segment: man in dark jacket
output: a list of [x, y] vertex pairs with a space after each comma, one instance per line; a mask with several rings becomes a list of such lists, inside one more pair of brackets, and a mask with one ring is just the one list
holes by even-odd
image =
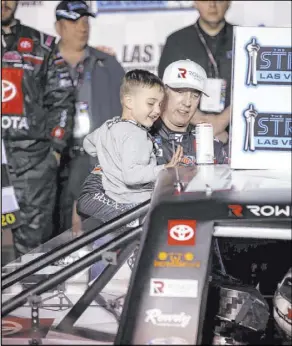
[[227, 139], [224, 131], [228, 125], [230, 120], [230, 109], [231, 87], [232, 64], [233, 26], [225, 21], [225, 15], [230, 6], [231, 1], [194, 1], [194, 4], [200, 15], [196, 23], [181, 29], [168, 36], [159, 62], [158, 71], [159, 77], [162, 78], [165, 68], [172, 62], [182, 59], [189, 59], [201, 65], [207, 72], [211, 95], [207, 102], [201, 104], [192, 120], [193, 125], [202, 121], [206, 121], [213, 124], [215, 134], [222, 138]]
[[[161, 118], [155, 123], [152, 132], [156, 145], [156, 150], [157, 162], [159, 165], [168, 163], [171, 159], [173, 155], [173, 148], [182, 145], [184, 154], [182, 165], [189, 166], [195, 165], [196, 161], [195, 136], [195, 127], [190, 122], [196, 111], [201, 95], [202, 88], [199, 89], [197, 81], [192, 77], [198, 74], [198, 69], [202, 69], [199, 65], [192, 62], [183, 60], [175, 62], [167, 67], [163, 77], [163, 81], [166, 85], [166, 100]], [[98, 215], [101, 209], [104, 211], [103, 204], [109, 205], [108, 215], [102, 215], [103, 220], [111, 218], [114, 213], [112, 208], [117, 204], [105, 194], [102, 186], [101, 177], [101, 169], [97, 166], [86, 179], [80, 196], [78, 200], [77, 211], [85, 218], [92, 216], [98, 219]], [[216, 160], [218, 164], [228, 163], [228, 157], [223, 143], [216, 139], [214, 141], [214, 152]], [[181, 78], [178, 71], [185, 68], [187, 71], [185, 79]]]
[[7, 157], [13, 184], [21, 211], [22, 226], [13, 230], [14, 243], [17, 257], [33, 249], [50, 238], [52, 231], [52, 213], [55, 202], [56, 184], [56, 177], [60, 154], [65, 147], [66, 143], [72, 132], [72, 122], [75, 101], [74, 90], [66, 65], [56, 57], [55, 38], [23, 25], [13, 17], [17, 7], [17, 1], [2, 1], [2, 126], [2, 134], [7, 152]]
[[71, 77], [76, 88], [76, 113], [74, 119], [74, 130], [68, 149], [63, 155], [61, 163], [60, 181], [61, 191], [59, 211], [60, 215], [60, 232], [64, 231], [72, 226], [77, 233], [82, 223], [76, 211], [76, 203], [82, 184], [90, 172], [92, 158], [84, 152], [82, 144], [84, 137], [116, 114], [120, 114], [121, 110], [119, 90], [125, 72], [115, 57], [88, 46], [90, 28], [89, 17], [95, 17], [85, 1], [61, 1], [56, 8], [56, 30], [61, 39], [58, 44], [60, 59], [64, 59], [69, 68]]

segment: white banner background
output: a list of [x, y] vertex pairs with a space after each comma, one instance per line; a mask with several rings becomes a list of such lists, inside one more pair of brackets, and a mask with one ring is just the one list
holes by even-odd
[[[283, 53], [284, 47], [291, 52], [291, 30], [287, 28], [283, 29], [251, 28], [246, 27], [244, 28], [237, 28], [234, 49], [234, 68], [236, 72], [234, 75], [232, 104], [233, 112], [232, 124], [231, 151], [231, 168], [238, 169], [270, 169], [287, 170], [291, 172], [291, 130], [292, 126], [291, 119], [291, 105], [292, 101], [291, 92], [291, 70], [289, 73], [289, 64], [291, 67], [291, 59], [288, 58], [288, 53], [278, 66], [279, 61], [270, 59], [268, 68], [264, 63], [264, 59], [269, 58], [269, 54], [258, 53], [259, 66], [263, 66], [262, 70], [257, 67], [257, 82], [256, 86], [251, 83], [247, 86], [248, 55], [246, 50], [246, 46], [254, 36], [261, 47], [270, 47], [265, 50], [269, 52], [279, 49]], [[254, 136], [255, 150], [244, 150], [247, 124], [243, 114], [248, 108], [251, 103], [255, 110], [259, 113], [255, 121], [255, 132]], [[281, 85], [275, 83], [278, 82], [277, 75], [281, 75]], [[280, 122], [271, 121], [276, 119]], [[263, 80], [266, 84], [262, 84]]]
[[[91, 30], [90, 45], [94, 46], [99, 45], [106, 45], [112, 47], [115, 51], [118, 59], [122, 64], [126, 70], [138, 67], [148, 69], [153, 72], [156, 72], [156, 68], [159, 60], [161, 49], [168, 35], [173, 32], [186, 26], [193, 24], [198, 16], [197, 10], [189, 9], [191, 1], [185, 2], [169, 1], [168, 5], [174, 4], [179, 4], [188, 8], [183, 8], [176, 10], [171, 10], [165, 9], [157, 11], [138, 10], [127, 12], [104, 13], [100, 8], [96, 19], [91, 19]], [[227, 14], [227, 19], [230, 23], [245, 26], [257, 26], [261, 25], [275, 27], [291, 27], [291, 1], [234, 1], [231, 6]], [[52, 35], [56, 35], [54, 26], [55, 20], [54, 10], [59, 1], [20, 1], [20, 5], [17, 12], [17, 17], [25, 24], [38, 29]], [[94, 9], [98, 8], [98, 1], [90, 1]], [[108, 2], [102, 1], [103, 4]], [[113, 3], [120, 3], [116, 1]]]

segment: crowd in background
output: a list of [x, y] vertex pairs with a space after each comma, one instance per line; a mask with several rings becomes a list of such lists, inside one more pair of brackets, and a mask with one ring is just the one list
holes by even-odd
[[[108, 120], [121, 113], [120, 88], [125, 72], [109, 47], [89, 47], [88, 42], [90, 31], [89, 17], [96, 17], [84, 1], [61, 1], [57, 7], [55, 26], [59, 39], [23, 25], [17, 19], [17, 1], [2, 1], [2, 78], [13, 84], [16, 89], [16, 96], [2, 99], [2, 134], [5, 145], [12, 183], [15, 189], [21, 213], [21, 226], [12, 230], [15, 250], [17, 258], [71, 227], [78, 231], [82, 229], [81, 219], [77, 212], [77, 201], [82, 192], [83, 183], [97, 163], [96, 159], [87, 154], [83, 147], [84, 138]], [[207, 74], [211, 100], [202, 102], [189, 121], [194, 125], [203, 122], [211, 123], [214, 129], [214, 133], [223, 143], [227, 143], [229, 130], [232, 58], [233, 27], [224, 20], [231, 1], [195, 1], [194, 3], [200, 15], [199, 19], [192, 25], [170, 34], [167, 39], [159, 63], [158, 75], [162, 79], [166, 68], [173, 62], [189, 59], [203, 67]]]

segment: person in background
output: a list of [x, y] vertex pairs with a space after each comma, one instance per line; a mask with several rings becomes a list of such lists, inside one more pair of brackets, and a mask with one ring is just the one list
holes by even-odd
[[208, 122], [212, 124], [214, 128], [214, 132], [222, 141], [227, 142], [227, 132], [230, 119], [230, 107], [232, 64], [233, 26], [225, 21], [225, 15], [230, 6], [231, 1], [194, 1], [194, 5], [200, 15], [196, 23], [172, 33], [167, 39], [159, 61], [158, 73], [161, 78], [165, 69], [170, 63], [182, 59], [189, 59], [199, 64], [206, 70], [208, 77], [207, 91], [210, 95], [210, 98], [202, 98], [200, 106], [192, 120], [193, 125], [202, 122]]
[[115, 114], [120, 114], [121, 110], [119, 90], [125, 72], [114, 56], [100, 50], [93, 48], [88, 45], [90, 30], [89, 17], [95, 17], [95, 14], [91, 12], [85, 1], [61, 1], [56, 8], [56, 30], [60, 37], [58, 45], [59, 51], [59, 56], [67, 65], [76, 90], [76, 113], [74, 119], [74, 126], [73, 135], [67, 149], [62, 157], [60, 172], [60, 185], [59, 208], [60, 225], [59, 232], [63, 232], [73, 225], [73, 231], [79, 232], [81, 225], [81, 221], [76, 211], [76, 201], [80, 193], [80, 189], [86, 177], [94, 166], [95, 162], [84, 150], [82, 144], [85, 136], [100, 126]]
[[12, 183], [14, 188], [20, 209], [21, 225], [12, 230], [16, 257], [23, 255], [50, 239], [52, 233], [53, 217], [53, 210], [55, 205], [56, 185], [57, 172], [61, 153], [66, 146], [72, 132], [75, 97], [74, 88], [65, 63], [56, 57], [56, 49], [55, 38], [21, 24], [19, 20], [15, 19], [15, 13], [17, 9], [17, 1], [2, 1], [2, 21], [1, 25], [2, 47], [2, 135], [7, 153], [7, 161], [10, 170]]

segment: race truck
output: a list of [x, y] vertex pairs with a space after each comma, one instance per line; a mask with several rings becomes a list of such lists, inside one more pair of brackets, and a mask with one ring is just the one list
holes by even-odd
[[[291, 172], [267, 171], [233, 171], [226, 165], [186, 167], [164, 171], [159, 177], [151, 200], [100, 226], [91, 218], [83, 222], [83, 234], [76, 236], [69, 230], [28, 254], [2, 268], [2, 344], [70, 344], [161, 345], [165, 344], [188, 345], [212, 344], [219, 345], [258, 344], [291, 344], [291, 324], [292, 320], [291, 299]], [[90, 273], [94, 265], [101, 260], [106, 264], [104, 271], [92, 280]], [[91, 245], [97, 240], [110, 233], [116, 236], [96, 249]], [[143, 219], [143, 224], [130, 228], [124, 226], [138, 218]]]

